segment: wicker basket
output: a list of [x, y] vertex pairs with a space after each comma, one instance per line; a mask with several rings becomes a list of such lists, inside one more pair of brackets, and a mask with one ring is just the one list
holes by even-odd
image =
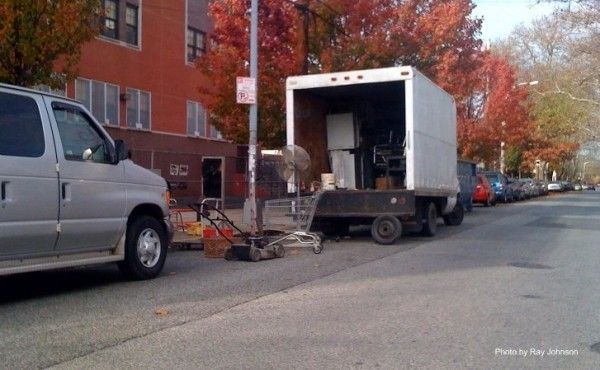
[[[231, 244], [227, 239], [223, 238], [203, 238], [204, 250], [204, 256], [207, 258], [223, 258], [225, 254], [226, 250], [230, 248]], [[235, 244], [241, 242], [241, 238], [230, 238]]]

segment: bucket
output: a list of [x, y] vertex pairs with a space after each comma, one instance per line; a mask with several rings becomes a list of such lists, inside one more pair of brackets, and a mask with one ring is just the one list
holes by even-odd
[[335, 175], [332, 173], [322, 173], [321, 175], [321, 179], [322, 189], [325, 190], [335, 190]]
[[202, 234], [203, 238], [217, 238], [222, 236], [226, 237], [230, 239], [233, 237], [233, 229], [229, 228], [220, 228], [221, 232], [219, 232], [213, 227], [204, 227], [202, 231]]

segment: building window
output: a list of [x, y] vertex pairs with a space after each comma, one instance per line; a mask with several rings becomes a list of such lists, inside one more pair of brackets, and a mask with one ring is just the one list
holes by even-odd
[[104, 15], [104, 19], [102, 31], [102, 35], [114, 39], [119, 39], [118, 28], [118, 17], [119, 11], [118, 2], [115, 0], [103, 0]]
[[150, 130], [151, 126], [150, 118], [151, 110], [151, 98], [149, 92], [127, 88], [127, 127]]
[[194, 28], [188, 26], [187, 35], [187, 58], [188, 62], [193, 62], [200, 56], [205, 52], [205, 33]]
[[140, 19], [141, 1], [131, 0], [102, 0], [103, 11], [101, 35], [106, 38], [115, 40], [122, 44], [126, 44], [138, 46], [140, 42]]
[[75, 95], [76, 99], [80, 101], [91, 112], [98, 122], [109, 125], [119, 126], [119, 88], [118, 86], [103, 82], [78, 78], [76, 81]]
[[206, 137], [206, 114], [204, 109], [200, 103], [191, 101], [187, 101], [187, 134], [200, 137]]
[[138, 45], [138, 7], [127, 3], [126, 8], [126, 42], [133, 45]]

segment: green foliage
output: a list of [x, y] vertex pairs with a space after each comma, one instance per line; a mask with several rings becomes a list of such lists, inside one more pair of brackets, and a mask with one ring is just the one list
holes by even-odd
[[518, 147], [507, 147], [505, 154], [505, 161], [506, 171], [510, 173], [514, 174], [518, 173], [522, 163], [523, 159], [522, 150]]
[[74, 76], [74, 69], [80, 57], [80, 46], [99, 33], [100, 0], [0, 0], [0, 82], [24, 86], [44, 84], [54, 87], [64, 86], [64, 82]]

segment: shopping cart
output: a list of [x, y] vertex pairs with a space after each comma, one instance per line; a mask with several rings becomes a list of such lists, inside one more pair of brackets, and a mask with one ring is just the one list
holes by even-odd
[[[260, 235], [251, 235], [243, 231], [234, 224], [233, 221], [226, 216], [222, 209], [218, 209], [218, 204], [213, 205], [209, 201], [199, 204], [194, 204], [188, 205], [193, 209], [209, 224], [216, 230], [216, 233], [225, 239], [231, 244], [231, 248], [226, 252], [225, 259], [239, 259], [257, 261], [264, 259], [285, 257], [285, 246], [293, 245], [308, 246], [312, 247], [315, 254], [321, 253], [322, 249], [321, 239], [315, 234], [299, 230], [291, 232], [280, 231], [276, 236], [269, 233], [263, 233]], [[232, 229], [236, 231], [243, 241], [242, 243], [235, 243], [224, 230], [227, 229]], [[306, 219], [310, 228], [310, 220], [300, 213], [300, 219]], [[298, 206], [291, 210], [300, 210]]]
[[280, 236], [275, 238], [270, 244], [277, 244], [286, 243], [286, 245], [292, 245], [308, 247], [312, 247], [315, 254], [320, 254], [323, 248], [321, 238], [317, 234], [309, 232], [314, 214], [315, 208], [319, 193], [313, 195], [281, 199], [266, 200], [263, 213], [263, 219], [265, 226], [270, 232], [275, 231], [280, 233]]

